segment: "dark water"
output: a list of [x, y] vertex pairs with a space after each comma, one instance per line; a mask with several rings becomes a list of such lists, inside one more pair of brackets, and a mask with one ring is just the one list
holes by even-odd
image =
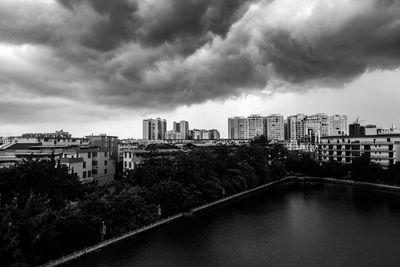
[[317, 184], [313, 186], [283, 185], [273, 188], [253, 197], [241, 200], [233, 204], [220, 207], [204, 215], [192, 219], [171, 224], [147, 233], [75, 263], [74, 266], [400, 266], [400, 194], [348, 186]]

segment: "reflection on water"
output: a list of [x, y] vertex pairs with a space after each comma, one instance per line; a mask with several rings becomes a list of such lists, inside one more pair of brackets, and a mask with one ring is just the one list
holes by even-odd
[[356, 187], [316, 183], [311, 185], [295, 184], [277, 186], [250, 198], [217, 208], [201, 216], [171, 224], [142, 235], [97, 254], [93, 255], [73, 264], [77, 266], [266, 266], [400, 266], [400, 194], [396, 193]]

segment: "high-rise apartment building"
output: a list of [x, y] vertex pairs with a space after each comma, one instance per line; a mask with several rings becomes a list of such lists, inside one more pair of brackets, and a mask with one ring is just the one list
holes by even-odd
[[220, 133], [219, 131], [215, 129], [211, 129], [209, 132], [209, 139], [215, 140], [219, 140], [220, 138]]
[[252, 115], [247, 118], [248, 122], [248, 138], [251, 139], [255, 137], [263, 135], [264, 131], [264, 120], [262, 116], [257, 114], [253, 115]]
[[289, 116], [287, 119], [287, 139], [292, 140], [296, 140], [299, 142], [304, 139], [304, 135], [305, 131], [304, 132], [305, 124], [305, 119], [307, 117], [303, 114], [298, 113], [300, 114]]
[[353, 137], [357, 137], [364, 136], [365, 134], [365, 127], [360, 125], [360, 123], [356, 122], [355, 122], [349, 125], [349, 136]]
[[273, 114], [271, 115], [263, 118], [264, 122], [263, 121], [264, 129], [264, 134], [266, 135], [268, 139], [273, 140], [283, 141], [285, 138], [285, 129], [284, 118], [282, 115], [278, 114]]
[[180, 121], [179, 123], [179, 127], [181, 135], [181, 138], [186, 140], [189, 139], [189, 123], [186, 121]]
[[347, 117], [346, 115], [340, 115], [336, 114], [336, 115], [329, 116], [329, 136], [333, 136], [346, 135], [348, 134], [348, 130]]
[[315, 143], [319, 141], [321, 137], [325, 137], [330, 135], [329, 119], [328, 115], [321, 113], [317, 113], [319, 114], [308, 116], [306, 118], [304, 127], [305, 139], [304, 141], [308, 143]]
[[180, 133], [180, 123], [179, 122], [175, 122], [174, 120], [173, 125], [173, 132]]
[[248, 139], [249, 137], [249, 130], [248, 119], [244, 117], [233, 117], [228, 119], [228, 138], [231, 139]]
[[183, 121], [177, 122], [174, 121], [173, 123], [173, 127], [172, 131], [169, 131], [167, 135], [166, 139], [182, 139], [186, 140], [189, 139], [190, 132], [189, 131], [189, 124], [187, 121]]
[[143, 140], [164, 140], [167, 126], [167, 123], [165, 119], [158, 118], [156, 119], [144, 119], [143, 122]]

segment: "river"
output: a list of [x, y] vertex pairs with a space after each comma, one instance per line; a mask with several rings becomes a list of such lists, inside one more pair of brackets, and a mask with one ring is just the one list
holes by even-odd
[[170, 224], [140, 235], [108, 249], [75, 262], [70, 266], [400, 266], [400, 193], [340, 185], [316, 183], [314, 185], [290, 184], [277, 185], [259, 194], [214, 209], [202, 215]]

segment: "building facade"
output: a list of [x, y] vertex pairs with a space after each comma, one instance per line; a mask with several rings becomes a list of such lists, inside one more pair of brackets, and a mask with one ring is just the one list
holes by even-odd
[[186, 121], [180, 121], [179, 124], [180, 131], [179, 131], [181, 135], [181, 139], [187, 140], [188, 138], [189, 140], [189, 123]]
[[287, 119], [287, 138], [290, 140], [297, 140], [295, 141], [300, 142], [304, 139], [305, 129], [305, 120], [306, 116], [303, 114], [298, 113], [300, 114], [289, 116]]
[[143, 140], [148, 140], [153, 141], [160, 140], [164, 140], [167, 127], [167, 121], [164, 119], [158, 118], [156, 119], [144, 119], [143, 122]]
[[284, 141], [285, 139], [285, 129], [284, 118], [282, 115], [278, 114], [272, 114], [272, 115], [265, 117], [264, 118], [264, 133], [267, 137], [269, 140]]
[[97, 147], [108, 151], [111, 158], [112, 158], [116, 161], [118, 161], [118, 146], [119, 140], [117, 136], [109, 136], [105, 134], [94, 135], [93, 134], [85, 138], [89, 140], [91, 146], [93, 147]]
[[247, 118], [243, 117], [233, 117], [228, 119], [228, 138], [231, 139], [249, 139], [249, 127]]
[[388, 166], [397, 162], [400, 162], [400, 134], [393, 134], [391, 135], [382, 135], [360, 136], [356, 137], [348, 136], [340, 136], [322, 137], [317, 146], [317, 159], [321, 162], [336, 161], [340, 163], [351, 163], [354, 159], [364, 154], [370, 158], [371, 162], [379, 164], [383, 166]]
[[260, 136], [264, 134], [264, 119], [261, 115], [255, 114], [253, 115], [251, 115], [247, 118], [248, 122], [248, 138], [252, 139], [258, 136]]
[[62, 152], [62, 158], [58, 159], [59, 164], [66, 166], [72, 173], [76, 173], [82, 182], [94, 182], [102, 185], [110, 183], [114, 180], [115, 170], [115, 161], [110, 155], [108, 151], [104, 149], [92, 148], [88, 149], [78, 149], [66, 150]]
[[318, 143], [322, 136], [323, 137], [330, 136], [329, 116], [325, 114], [321, 113], [317, 113], [319, 114], [308, 116], [306, 117], [304, 127], [304, 142], [315, 144], [313, 143]]
[[334, 114], [336, 115], [329, 116], [329, 136], [346, 135], [348, 135], [348, 129], [347, 116], [345, 115]]

